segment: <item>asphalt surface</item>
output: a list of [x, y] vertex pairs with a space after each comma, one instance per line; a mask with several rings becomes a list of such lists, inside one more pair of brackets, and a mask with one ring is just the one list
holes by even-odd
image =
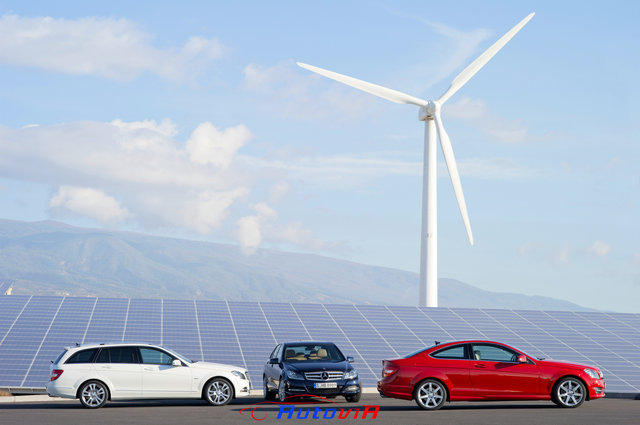
[[[250, 410], [242, 411], [241, 409], [254, 407], [256, 403], [264, 402], [262, 398], [245, 398], [223, 407], [212, 407], [200, 401], [174, 401], [113, 402], [98, 410], [83, 409], [78, 401], [0, 404], [0, 424], [71, 424], [80, 423], [103, 424], [197, 424], [212, 423], [216, 424], [325, 423], [429, 424], [465, 425], [474, 424], [582, 424], [640, 424], [640, 400], [602, 399], [585, 403], [577, 409], [560, 409], [550, 402], [512, 402], [454, 403], [445, 405], [441, 410], [433, 412], [421, 411], [413, 402], [391, 399], [383, 399], [376, 395], [366, 393], [359, 404], [346, 403], [342, 398], [335, 399], [336, 403], [309, 404], [301, 403], [293, 404], [297, 410], [311, 409], [308, 420], [277, 419], [279, 405], [263, 405], [253, 413], [256, 418], [267, 417], [258, 422], [251, 418]], [[312, 419], [313, 411], [316, 407], [324, 410], [330, 408], [361, 409], [357, 420], [351, 412], [348, 419]], [[361, 419], [362, 411], [365, 405], [379, 405], [380, 409], [376, 419]]]

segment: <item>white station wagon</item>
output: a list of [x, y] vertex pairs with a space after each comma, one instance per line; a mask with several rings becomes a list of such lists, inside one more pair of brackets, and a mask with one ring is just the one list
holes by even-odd
[[109, 400], [189, 398], [202, 398], [212, 405], [218, 406], [228, 404], [234, 397], [244, 397], [250, 394], [251, 386], [247, 369], [229, 365], [196, 361], [192, 361], [168, 349], [148, 344], [117, 343], [115, 344], [92, 344], [66, 348], [51, 365], [51, 377], [46, 386], [47, 393], [53, 397], [76, 398], [87, 408], [100, 408]]

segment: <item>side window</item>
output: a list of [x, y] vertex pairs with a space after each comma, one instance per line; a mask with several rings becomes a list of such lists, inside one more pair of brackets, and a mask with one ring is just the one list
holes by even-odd
[[436, 352], [430, 355], [435, 358], [448, 359], [466, 359], [465, 350], [465, 345], [456, 345], [458, 346], [449, 347]]
[[473, 358], [476, 360], [488, 361], [503, 362], [513, 362], [517, 361], [518, 354], [516, 352], [506, 348], [498, 346], [485, 344], [473, 344], [472, 348], [473, 354]]
[[153, 348], [145, 347], [139, 347], [140, 354], [141, 358], [143, 364], [168, 365], [172, 365], [174, 358], [168, 354], [162, 351]]
[[65, 361], [65, 365], [66, 364], [91, 363], [96, 354], [99, 349], [89, 349], [85, 350], [79, 351], [70, 356], [70, 358]]
[[110, 363], [109, 350], [106, 348], [102, 348], [98, 354], [94, 362], [97, 363]]
[[112, 347], [107, 349], [110, 359], [110, 363], [125, 363], [123, 364], [139, 363], [138, 358], [137, 351], [138, 351], [136, 347]]

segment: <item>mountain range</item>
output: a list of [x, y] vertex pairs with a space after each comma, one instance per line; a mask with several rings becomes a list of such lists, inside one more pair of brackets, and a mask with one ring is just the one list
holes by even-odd
[[[27, 222], [0, 219], [0, 280], [11, 281], [14, 294], [62, 295], [116, 297], [252, 300], [264, 301], [415, 305], [419, 275], [411, 272], [363, 264], [312, 254], [294, 253], [263, 249], [247, 256], [235, 245], [154, 236], [137, 233], [76, 227], [53, 221]], [[439, 302], [440, 306], [562, 310], [589, 310], [568, 301], [547, 297], [487, 291], [460, 281], [440, 278], [439, 283]]]

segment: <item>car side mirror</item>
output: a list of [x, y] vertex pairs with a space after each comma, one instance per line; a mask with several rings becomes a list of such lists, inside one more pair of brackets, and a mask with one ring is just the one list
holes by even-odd
[[172, 362], [172, 366], [177, 367], [182, 366], [182, 362], [180, 360], [176, 359], [175, 358]]
[[270, 358], [268, 363], [271, 364], [278, 364], [279, 362], [277, 358]]
[[527, 363], [528, 361], [527, 357], [523, 355], [519, 355], [517, 358], [517, 362], [520, 363]]
[[347, 358], [347, 362], [352, 363], [354, 362], [354, 358], [352, 356], [348, 356]]

